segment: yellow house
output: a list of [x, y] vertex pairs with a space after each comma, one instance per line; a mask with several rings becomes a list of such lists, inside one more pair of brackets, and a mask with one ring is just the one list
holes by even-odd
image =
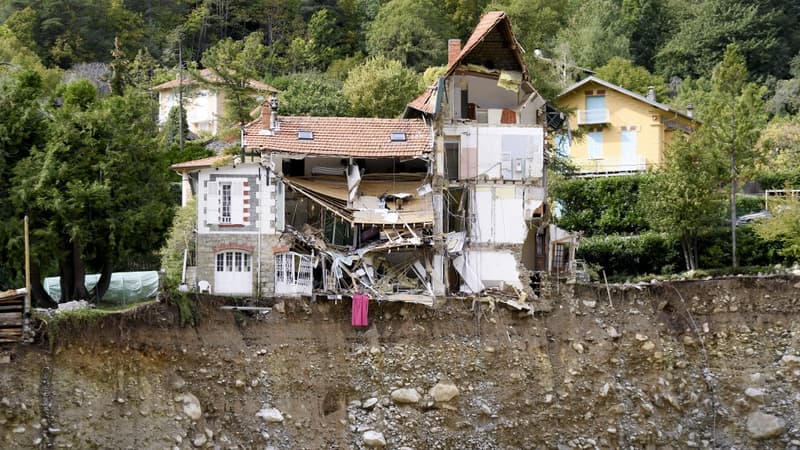
[[676, 130], [692, 132], [700, 123], [692, 117], [692, 109], [683, 112], [656, 101], [653, 88], [643, 96], [594, 76], [590, 76], [576, 83], [561, 93], [558, 98], [559, 107], [570, 112], [568, 123], [571, 132], [581, 129], [583, 138], [570, 141], [565, 135], [555, 140], [559, 151], [570, 158], [582, 174], [620, 174], [643, 171], [662, 163], [664, 152]]

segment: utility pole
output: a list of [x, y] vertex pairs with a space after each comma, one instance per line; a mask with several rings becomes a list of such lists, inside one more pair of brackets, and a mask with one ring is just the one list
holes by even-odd
[[178, 121], [179, 135], [179, 149], [182, 155], [184, 148], [183, 117], [184, 117], [183, 102], [183, 81], [182, 58], [182, 33], [178, 33], [179, 55], [178, 53], [179, 60], [179, 78], [178, 95], [179, 99], [178, 103], [179, 113]]
[[737, 231], [736, 190], [735, 144], [735, 119], [733, 105], [731, 111], [731, 131], [730, 154], [730, 173], [731, 181], [730, 204], [730, 210], [732, 237], [732, 267], [735, 268], [738, 266], [737, 255]]
[[23, 314], [27, 317], [31, 310], [31, 299], [30, 256], [29, 227], [29, 219], [26, 214], [24, 217], [24, 238], [25, 270], [25, 279], [26, 293]]

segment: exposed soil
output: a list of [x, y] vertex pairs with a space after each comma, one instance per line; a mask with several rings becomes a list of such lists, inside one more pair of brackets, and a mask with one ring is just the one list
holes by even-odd
[[[200, 298], [198, 327], [180, 327], [177, 308], [157, 303], [83, 327], [60, 329], [53, 341], [18, 347], [10, 364], [0, 366], [0, 433], [4, 448], [274, 448], [278, 449], [363, 448], [365, 431], [382, 432], [387, 448], [661, 448], [800, 448], [800, 288], [800, 277], [742, 278], [611, 288], [611, 305], [604, 286], [565, 286], [549, 312], [532, 316], [491, 305], [452, 300], [435, 309], [403, 304], [371, 304], [369, 329], [350, 327], [350, 303], [286, 301], [268, 314], [220, 311], [221, 299]], [[460, 393], [450, 401], [436, 402], [428, 391], [439, 382], [456, 385]], [[392, 400], [393, 390], [415, 388], [421, 397], [416, 403], [402, 404]], [[284, 421], [270, 423], [256, 414], [264, 408], [277, 408]]]

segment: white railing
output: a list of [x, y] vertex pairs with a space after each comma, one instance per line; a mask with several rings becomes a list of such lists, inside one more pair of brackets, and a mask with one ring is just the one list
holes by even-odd
[[572, 163], [578, 168], [577, 176], [608, 176], [628, 174], [646, 171], [650, 167], [656, 167], [653, 163], [648, 164], [645, 159], [640, 157], [635, 161], [628, 161], [604, 159], [572, 159]]
[[592, 109], [590, 110], [578, 110], [577, 113], [578, 125], [582, 125], [605, 124], [610, 122], [610, 115], [608, 109]]

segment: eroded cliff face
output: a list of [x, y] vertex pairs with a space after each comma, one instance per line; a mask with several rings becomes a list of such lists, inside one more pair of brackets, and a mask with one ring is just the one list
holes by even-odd
[[604, 287], [568, 287], [549, 313], [531, 316], [484, 304], [478, 310], [468, 301], [452, 300], [436, 309], [400, 304], [370, 305], [370, 327], [366, 330], [350, 327], [350, 302], [305, 304], [293, 300], [265, 315], [220, 311], [218, 299], [202, 298], [198, 327], [178, 327], [177, 309], [155, 304], [131, 313], [113, 315], [89, 326], [61, 330], [53, 343], [19, 347], [11, 363], [0, 367], [0, 436], [6, 448], [59, 447], [86, 448], [357, 448], [372, 446], [424, 448], [800, 448], [800, 278], [736, 278], [725, 280], [611, 288], [611, 304]]

